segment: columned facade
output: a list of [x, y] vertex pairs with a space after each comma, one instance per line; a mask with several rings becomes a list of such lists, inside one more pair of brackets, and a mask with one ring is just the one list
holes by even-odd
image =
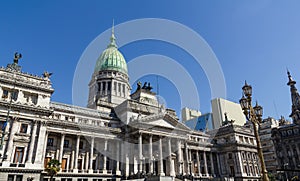
[[[89, 86], [88, 108], [76, 106], [50, 101], [54, 90], [50, 79], [51, 73], [45, 72], [42, 77], [21, 72], [17, 60], [5, 68], [0, 68], [0, 118], [1, 128], [2, 149], [0, 149], [0, 180], [13, 180], [17, 178], [23, 180], [31, 179], [47, 181], [50, 177], [46, 173], [48, 163], [52, 160], [57, 160], [60, 164], [60, 170], [55, 177], [59, 180], [88, 181], [113, 179], [118, 180], [127, 179], [131, 180], [138, 179], [169, 180], [182, 179], [197, 180], [215, 177], [221, 178], [237, 175], [241, 178], [257, 179], [254, 171], [257, 167], [256, 152], [251, 148], [256, 146], [255, 142], [245, 145], [234, 142], [229, 146], [232, 140], [236, 140], [236, 131], [239, 135], [247, 134], [247, 139], [253, 139], [253, 135], [246, 131], [227, 130], [224, 126], [221, 130], [229, 137], [224, 137], [223, 133], [214, 134], [192, 130], [180, 122], [174, 110], [166, 108], [160, 104], [149, 82], [142, 83], [138, 82], [135, 91], [130, 95], [131, 88], [125, 59], [118, 49], [115, 41], [114, 32], [112, 32], [110, 43], [97, 60]], [[296, 145], [292, 145], [284, 152], [291, 153], [300, 153]], [[242, 161], [233, 154], [237, 152], [251, 155]], [[241, 165], [237, 168], [232, 166], [233, 162], [247, 165]], [[298, 160], [290, 158], [294, 165]], [[224, 168], [217, 168], [217, 165], [224, 165]], [[241, 173], [241, 168], [247, 169]]]

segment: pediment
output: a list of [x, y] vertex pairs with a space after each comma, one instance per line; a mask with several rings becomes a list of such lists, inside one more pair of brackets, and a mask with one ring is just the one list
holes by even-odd
[[163, 127], [171, 129], [175, 129], [175, 126], [174, 126], [165, 120], [161, 119], [152, 121], [148, 122], [145, 123], [150, 124], [152, 125], [155, 126]]
[[139, 120], [138, 121], [139, 123], [147, 125], [147, 127], [157, 127], [169, 129], [175, 130], [190, 131], [191, 131], [190, 128], [189, 128], [171, 116], [167, 114], [159, 114], [157, 115], [153, 115], [142, 118]]

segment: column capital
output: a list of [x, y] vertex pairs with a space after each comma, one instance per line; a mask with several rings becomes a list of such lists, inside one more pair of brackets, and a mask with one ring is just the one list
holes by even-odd
[[41, 125], [42, 126], [47, 126], [47, 122], [45, 120], [41, 120], [39, 121]]

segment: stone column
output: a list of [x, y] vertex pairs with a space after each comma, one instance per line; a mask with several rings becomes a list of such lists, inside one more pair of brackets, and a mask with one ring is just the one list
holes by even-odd
[[211, 170], [211, 174], [214, 176], [215, 175], [214, 168], [213, 155], [212, 151], [210, 154]]
[[47, 153], [46, 152], [47, 147], [48, 139], [49, 132], [47, 131], [46, 130], [45, 137], [43, 145], [43, 149], [42, 160], [46, 160], [45, 159]]
[[120, 168], [120, 153], [119, 155], [120, 149], [119, 151], [120, 147], [120, 143], [118, 140], [116, 143], [116, 175], [121, 175]]
[[[222, 169], [220, 159], [219, 157], [221, 156], [217, 153], [216, 157], [217, 157], [218, 173], [221, 177], [222, 173]], [[241, 160], [241, 159], [240, 158], [240, 160]]]
[[101, 82], [100, 85], [100, 93], [101, 95], [104, 94], [103, 87], [103, 82]]
[[73, 171], [74, 173], [78, 173], [78, 161], [79, 151], [80, 139], [80, 135], [77, 135], [76, 147], [75, 152], [75, 159], [74, 166], [75, 164]]
[[124, 173], [125, 171], [125, 176], [128, 177], [130, 173], [130, 157], [129, 153], [130, 155], [129, 148], [130, 150], [129, 145], [129, 143], [127, 139], [125, 142], [124, 148], [125, 148], [124, 152], [125, 150], [125, 158], [124, 162], [125, 162], [124, 164], [125, 168]]
[[138, 172], [141, 173], [142, 173], [143, 169], [143, 157], [142, 150], [143, 146], [142, 141], [142, 133], [139, 133], [139, 142], [138, 146], [139, 156], [138, 158], [139, 162], [139, 168]]
[[94, 137], [91, 137], [91, 143], [90, 147], [91, 145], [90, 150], [90, 158], [89, 169], [89, 173], [93, 173], [93, 162], [94, 148]]
[[71, 155], [70, 167], [70, 171], [72, 171], [74, 168], [74, 160], [75, 152], [76, 151], [72, 150]]
[[199, 152], [200, 151], [196, 150], [196, 157], [197, 161], [198, 173], [199, 176], [203, 176], [201, 174], [201, 168], [199, 156]]
[[163, 170], [163, 160], [162, 145], [162, 140], [160, 136], [159, 138], [159, 143], [158, 147], [159, 151], [159, 163], [158, 172], [160, 173], [157, 173], [161, 176], [165, 176], [165, 174]]
[[85, 170], [87, 170], [88, 172], [89, 166], [89, 152], [86, 152], [85, 157]]
[[[99, 171], [99, 158], [100, 156], [99, 155], [101, 154], [97, 153], [96, 157], [95, 170], [97, 170], [97, 174]], [[98, 151], [98, 148], [97, 149]]]
[[175, 177], [175, 172], [174, 165], [172, 159], [172, 151], [171, 140], [169, 137], [168, 142], [168, 152], [169, 162], [170, 172], [170, 176]]
[[9, 122], [11, 122], [11, 126], [9, 138], [7, 142], [6, 153], [5, 155], [7, 156], [6, 160], [3, 162], [3, 166], [5, 166], [9, 167], [9, 165], [12, 161], [13, 143], [14, 134], [17, 132], [17, 127], [15, 123], [15, 119], [14, 118]]
[[189, 167], [190, 171], [190, 174], [193, 175], [194, 175], [193, 163], [192, 165], [193, 161], [192, 163], [192, 153], [191, 155], [192, 150], [190, 149], [188, 153], [189, 153], [189, 165], [190, 169]]
[[41, 123], [38, 136], [38, 139], [36, 151], [34, 163], [33, 165], [38, 168], [43, 167], [44, 160], [43, 159], [46, 153], [47, 141], [48, 133], [46, 131], [46, 122], [44, 121], [39, 122]]
[[204, 172], [205, 176], [208, 176], [207, 161], [206, 157], [206, 153], [204, 150], [203, 152], [204, 166]]
[[187, 145], [187, 143], [185, 143], [185, 155], [186, 159], [185, 157], [186, 161], [186, 174], [189, 175], [190, 174], [189, 159], [188, 153], [189, 153]]
[[59, 162], [62, 163], [63, 151], [64, 144], [65, 134], [62, 133], [61, 136], [60, 146], [59, 155]]
[[28, 159], [26, 163], [32, 164], [32, 159], [34, 147], [36, 135], [37, 125], [36, 121], [33, 121], [33, 126], [31, 136], [30, 147], [29, 145]]
[[105, 95], [109, 94], [108, 93], [108, 82], [106, 80], [105, 85], [106, 83], [105, 90]]
[[178, 171], [179, 175], [182, 175], [183, 174], [182, 165], [182, 155], [181, 142], [179, 139], [177, 142], [177, 155], [178, 167]]
[[103, 162], [103, 174], [107, 174], [107, 168], [106, 170], [107, 164], [106, 166], [107, 158], [107, 146], [108, 142], [106, 138], [105, 140], [104, 143], [104, 147]]
[[150, 135], [149, 140], [149, 172], [152, 173], [153, 173], [153, 149], [152, 146], [153, 148], [152, 141], [152, 135]]
[[81, 170], [84, 171], [85, 167], [85, 154], [82, 154], [81, 159], [82, 157], [81, 166]]

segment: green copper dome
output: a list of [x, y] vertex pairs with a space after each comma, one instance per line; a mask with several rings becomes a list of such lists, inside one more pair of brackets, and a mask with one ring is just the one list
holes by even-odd
[[114, 32], [112, 32], [112, 35], [110, 39], [111, 42], [110, 43], [107, 47], [108, 48], [104, 50], [97, 60], [95, 68], [95, 70], [93, 71], [97, 72], [105, 70], [119, 71], [120, 72], [127, 74], [127, 65], [125, 59], [120, 51], [118, 49], [115, 40]]

